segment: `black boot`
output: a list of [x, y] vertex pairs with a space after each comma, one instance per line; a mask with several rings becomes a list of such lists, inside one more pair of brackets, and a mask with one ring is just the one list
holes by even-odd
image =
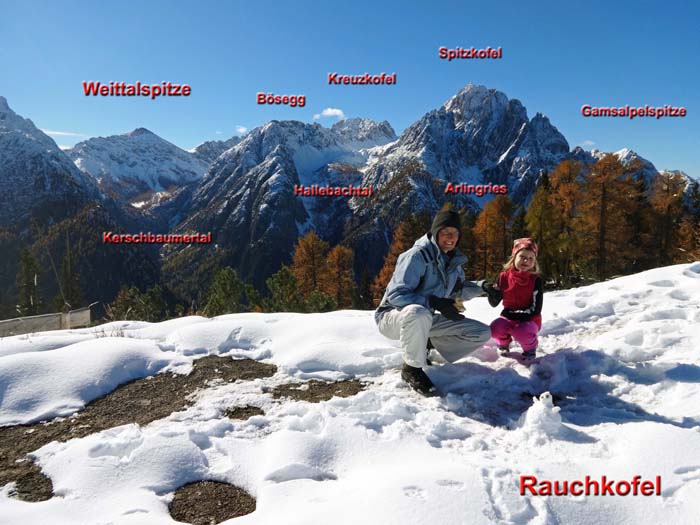
[[525, 359], [530, 360], [535, 359], [536, 355], [536, 352], [537, 348], [529, 350], [526, 350], [522, 352], [522, 357]]
[[405, 363], [404, 362], [401, 375], [402, 379], [414, 390], [428, 397], [437, 396], [438, 394], [434, 384], [421, 368], [411, 366]]

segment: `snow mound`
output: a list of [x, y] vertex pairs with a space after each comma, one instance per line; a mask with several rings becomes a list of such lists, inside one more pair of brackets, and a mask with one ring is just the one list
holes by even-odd
[[0, 425], [28, 423], [52, 417], [69, 415], [82, 408], [87, 401], [97, 398], [113, 390], [120, 384], [158, 372], [172, 362], [173, 358], [151, 341], [125, 341], [118, 338], [103, 338], [97, 346], [94, 341], [86, 341], [47, 351], [15, 354], [3, 357], [0, 367]]

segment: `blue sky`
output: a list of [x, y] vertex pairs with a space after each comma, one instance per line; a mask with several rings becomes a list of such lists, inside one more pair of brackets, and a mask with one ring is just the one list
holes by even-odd
[[[686, 1], [563, 2], [559, 1], [439, 2], [417, 1], [283, 2], [124, 0], [117, 2], [0, 0], [0, 95], [6, 97], [12, 109], [45, 130], [76, 135], [51, 134], [58, 144], [69, 145], [92, 136], [107, 136], [145, 127], [186, 150], [210, 139], [225, 139], [274, 119], [292, 119], [332, 126], [337, 117], [313, 118], [327, 108], [341, 109], [344, 115], [388, 120], [398, 133], [471, 82], [500, 90], [524, 104], [531, 118], [537, 112], [545, 113], [571, 144], [611, 151], [630, 147], [662, 169], [681, 169], [700, 179], [700, 126], [699, 122], [700, 38], [696, 35], [700, 9]], [[159, 83], [163, 80], [192, 86], [190, 97], [149, 99], [83, 96], [82, 81]], [[686, 107], [687, 117], [658, 119], [584, 118], [579, 110], [584, 106], [669, 105]], [[326, 79], [329, 71], [343, 74], [398, 73], [396, 86], [331, 86]], [[503, 59], [484, 61], [438, 59], [438, 47], [503, 47]], [[305, 108], [259, 106], [255, 101], [257, 92], [307, 96]]]

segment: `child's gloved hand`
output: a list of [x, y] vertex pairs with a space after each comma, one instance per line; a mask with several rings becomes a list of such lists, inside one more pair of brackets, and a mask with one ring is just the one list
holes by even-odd
[[465, 317], [459, 313], [455, 305], [455, 301], [453, 299], [437, 297], [437, 296], [432, 295], [428, 297], [430, 307], [438, 310], [446, 318], [453, 321], [458, 321], [464, 319]]
[[502, 292], [498, 289], [497, 284], [491, 284], [485, 281], [483, 282], [482, 288], [487, 295], [489, 304], [494, 307], [498, 305], [502, 299]]

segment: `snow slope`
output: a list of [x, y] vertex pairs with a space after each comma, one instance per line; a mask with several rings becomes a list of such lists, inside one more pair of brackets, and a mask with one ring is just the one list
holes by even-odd
[[[511, 524], [694, 524], [700, 510], [700, 262], [657, 269], [586, 287], [545, 294], [540, 363], [528, 369], [509, 358], [498, 357], [493, 341], [457, 365], [432, 366], [427, 372], [448, 395], [426, 400], [409, 390], [399, 378], [401, 355], [398, 344], [378, 334], [370, 312], [344, 311], [322, 314], [235, 314], [209, 320], [196, 316], [159, 323], [121, 322], [99, 328], [18, 336], [0, 340], [0, 426], [68, 414], [127, 379], [170, 370], [186, 373], [193, 360], [208, 354], [253, 358], [278, 365], [280, 371], [271, 378], [217, 385], [200, 392], [195, 406], [145, 426], [125, 425], [64, 443], [52, 442], [32, 454], [52, 481], [56, 496], [46, 502], [28, 503], [9, 498], [10, 485], [0, 489], [0, 523], [174, 523], [166, 511], [174, 490], [187, 482], [202, 479], [224, 480], [244, 488], [257, 498], [257, 511], [229, 523], [254, 524], [380, 523]], [[662, 478], [661, 496], [519, 496], [518, 483], [522, 474], [550, 480], [574, 480], [603, 475], [618, 480]], [[315, 404], [271, 399], [268, 387], [294, 380], [319, 379], [333, 380], [351, 377], [368, 382], [368, 389], [354, 396]], [[247, 404], [261, 407], [266, 415], [235, 422], [222, 415], [226, 407]], [[467, 303], [467, 314], [488, 323], [498, 314], [482, 297]], [[547, 391], [554, 395], [554, 405], [532, 397]]]

